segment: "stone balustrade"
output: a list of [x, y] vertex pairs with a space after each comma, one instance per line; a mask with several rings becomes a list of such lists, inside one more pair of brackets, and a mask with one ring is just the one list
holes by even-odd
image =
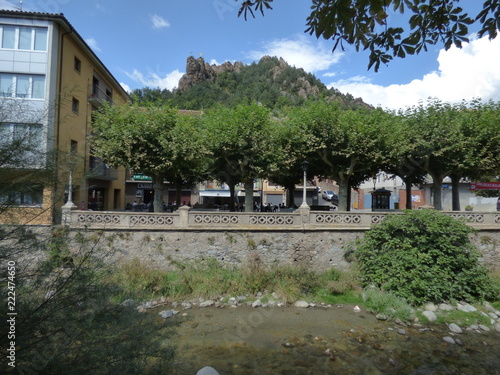
[[[303, 207], [291, 212], [275, 212], [271, 213], [245, 212], [197, 211], [183, 206], [173, 213], [153, 213], [122, 211], [84, 211], [63, 209], [62, 223], [72, 228], [140, 230], [202, 230], [225, 231], [260, 230], [264, 231], [299, 230], [311, 231], [338, 230], [368, 230], [373, 225], [381, 222], [389, 214], [400, 214], [400, 212], [376, 212], [354, 211], [349, 212], [329, 211], [310, 211], [308, 207]], [[454, 217], [466, 220], [468, 224], [477, 229], [486, 230], [500, 230], [500, 212], [455, 212], [443, 212]]]

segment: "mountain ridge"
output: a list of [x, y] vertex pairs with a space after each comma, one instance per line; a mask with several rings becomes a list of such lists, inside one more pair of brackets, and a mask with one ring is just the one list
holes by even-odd
[[262, 57], [259, 61], [246, 65], [241, 62], [225, 62], [219, 65], [206, 62], [202, 57], [196, 58], [189, 56], [186, 62], [186, 73], [180, 78], [178, 87], [171, 91], [147, 88], [134, 90], [132, 94], [136, 101], [169, 101], [180, 108], [197, 110], [221, 104], [231, 106], [256, 101], [270, 108], [278, 108], [286, 106], [298, 106], [309, 100], [323, 99], [338, 103], [344, 107], [349, 108], [372, 107], [359, 98], [355, 98], [349, 94], [344, 94], [333, 88], [329, 88], [311, 73], [307, 73], [301, 68], [292, 67], [282, 58], [267, 56]]

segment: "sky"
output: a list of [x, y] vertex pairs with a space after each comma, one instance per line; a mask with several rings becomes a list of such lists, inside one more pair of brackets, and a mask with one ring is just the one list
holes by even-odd
[[[403, 109], [434, 98], [448, 102], [477, 99], [500, 101], [500, 37], [491, 41], [486, 37], [479, 40], [473, 32], [470, 36], [471, 41], [459, 49], [453, 47], [446, 52], [441, 46], [431, 47], [428, 52], [402, 59], [395, 59], [387, 65], [382, 65], [378, 72], [368, 71], [368, 53], [355, 51], [354, 46], [332, 53], [333, 44], [331, 40], [318, 39], [304, 32], [312, 1], [298, 0], [276, 0], [272, 10], [246, 21], [237, 17], [239, 0], [142, 0], [22, 0], [22, 10], [63, 14], [126, 90], [147, 87], [173, 90], [184, 73], [188, 56], [201, 57], [210, 64], [221, 64], [227, 61], [251, 64], [266, 55], [281, 57], [289, 64], [313, 74], [327, 86], [363, 99], [366, 103], [386, 109]], [[483, 1], [473, 0], [460, 0], [461, 7], [476, 15]], [[21, 7], [20, 0], [0, 0], [0, 9], [14, 9]]]

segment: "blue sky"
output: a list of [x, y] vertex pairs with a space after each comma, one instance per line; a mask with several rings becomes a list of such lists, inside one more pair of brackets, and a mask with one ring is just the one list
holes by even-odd
[[[173, 89], [184, 72], [187, 56], [202, 57], [210, 64], [240, 61], [247, 65], [266, 55], [282, 57], [290, 64], [312, 73], [326, 85], [362, 98], [365, 102], [385, 108], [397, 109], [413, 105], [432, 97], [451, 102], [478, 97], [500, 101], [500, 37], [493, 41], [475, 38], [460, 50], [453, 48], [446, 52], [438, 46], [421, 55], [395, 60], [375, 73], [367, 70], [367, 53], [357, 53], [352, 47], [332, 54], [332, 42], [304, 34], [306, 18], [310, 13], [310, 0], [276, 0], [272, 11], [267, 11], [265, 16], [247, 20], [237, 17], [238, 3], [233, 0], [146, 0], [141, 2], [129, 0], [24, 0], [22, 6], [25, 11], [63, 13], [117, 79], [128, 90], [147, 86]], [[482, 2], [477, 0], [460, 0], [462, 7], [476, 14]], [[19, 0], [0, 0], [0, 9], [12, 9], [19, 6]]]

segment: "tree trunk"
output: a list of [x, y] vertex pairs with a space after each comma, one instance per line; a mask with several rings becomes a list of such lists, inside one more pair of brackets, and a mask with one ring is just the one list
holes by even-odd
[[250, 178], [245, 181], [244, 180], [245, 198], [245, 212], [253, 212], [253, 188], [254, 184], [252, 178]]
[[352, 192], [351, 185], [348, 181], [347, 196], [347, 204], [346, 211], [351, 211], [352, 201]]
[[175, 188], [176, 186], [176, 207], [180, 207], [181, 206], [181, 202], [182, 190], [183, 180], [179, 178], [179, 179], [176, 180]]
[[413, 177], [411, 176], [409, 176], [403, 179], [405, 183], [406, 197], [405, 208], [411, 210], [412, 208], [412, 200], [411, 196], [413, 181]]
[[230, 212], [234, 212], [236, 211], [235, 204], [235, 184], [233, 183], [227, 183], [229, 187], [230, 192], [229, 207]]
[[432, 190], [433, 196], [434, 209], [441, 211], [443, 210], [442, 193], [442, 183], [444, 176], [440, 174], [434, 175], [436, 174], [430, 173], [433, 180]]
[[460, 179], [461, 178], [456, 175], [451, 175], [452, 187], [452, 210], [455, 211], [460, 211], [460, 206], [459, 187], [459, 183]]
[[154, 212], [163, 212], [163, 200], [164, 188], [165, 186], [163, 182], [165, 176], [157, 174], [152, 177], [152, 181], [154, 190], [154, 199], [153, 204], [154, 208]]
[[347, 211], [348, 209], [348, 205], [349, 183], [349, 178], [343, 174], [339, 174], [339, 205], [338, 207], [339, 211]]
[[296, 207], [295, 206], [295, 183], [290, 183], [287, 187], [286, 185], [287, 195], [287, 202], [286, 200], [287, 207], [292, 208]]

